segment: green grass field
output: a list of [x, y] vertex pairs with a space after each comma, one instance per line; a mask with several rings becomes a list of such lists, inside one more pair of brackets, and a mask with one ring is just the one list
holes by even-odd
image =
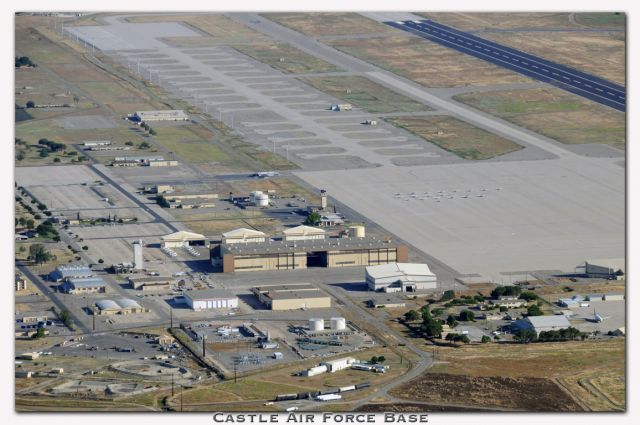
[[395, 92], [362, 76], [334, 76], [332, 77], [299, 77], [301, 81], [310, 85], [321, 91], [355, 105], [372, 113], [394, 113], [427, 111], [432, 110], [423, 104]]
[[403, 128], [427, 141], [455, 154], [463, 159], [474, 160], [484, 160], [521, 149], [523, 147], [511, 141], [452, 117], [446, 116], [430, 116], [426, 117], [399, 117], [389, 118], [385, 120], [398, 127]]
[[509, 121], [566, 144], [584, 144], [595, 143], [606, 144], [624, 150], [626, 138], [625, 133], [625, 114], [591, 101], [555, 88], [541, 88], [524, 90], [493, 92], [469, 93], [453, 96], [456, 100]]

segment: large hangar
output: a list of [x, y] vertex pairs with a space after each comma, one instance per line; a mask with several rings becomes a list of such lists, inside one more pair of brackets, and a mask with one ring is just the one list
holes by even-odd
[[427, 264], [407, 263], [398, 263], [387, 264], [367, 267], [365, 272], [368, 289], [373, 291], [394, 292], [414, 292], [419, 290], [432, 289], [437, 289], [437, 277], [429, 268]]
[[214, 266], [221, 266], [224, 273], [239, 271], [256, 271], [302, 269], [316, 267], [330, 268], [356, 266], [366, 266], [408, 261], [408, 247], [389, 240], [373, 238], [326, 238], [324, 239], [298, 240], [293, 241], [283, 240], [254, 243], [222, 243], [211, 251], [212, 262]]

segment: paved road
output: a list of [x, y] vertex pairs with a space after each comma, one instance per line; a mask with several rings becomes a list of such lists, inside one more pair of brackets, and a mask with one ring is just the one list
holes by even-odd
[[482, 38], [429, 20], [409, 21], [390, 21], [384, 22], [389, 26], [415, 34], [434, 42], [509, 69], [537, 80], [551, 84], [557, 87], [621, 111], [625, 111], [625, 88], [600, 78], [577, 70]]

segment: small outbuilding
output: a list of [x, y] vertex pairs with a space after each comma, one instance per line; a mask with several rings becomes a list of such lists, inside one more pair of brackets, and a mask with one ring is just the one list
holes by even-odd
[[223, 243], [227, 244], [240, 243], [261, 242], [265, 242], [266, 238], [266, 234], [263, 232], [251, 229], [243, 228], [239, 228], [222, 234], [223, 238]]
[[238, 307], [238, 297], [234, 294], [228, 291], [216, 289], [208, 289], [204, 290], [195, 290], [189, 291], [184, 294], [185, 301], [190, 308], [194, 310], [213, 309], [218, 309], [220, 308], [229, 309]]

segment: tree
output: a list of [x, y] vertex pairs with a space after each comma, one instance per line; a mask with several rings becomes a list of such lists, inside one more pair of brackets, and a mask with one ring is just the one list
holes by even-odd
[[52, 255], [45, 248], [42, 244], [34, 244], [29, 247], [30, 258], [37, 264], [40, 264], [48, 262], [52, 259]]
[[35, 102], [30, 100], [26, 102], [26, 108], [34, 108], [35, 106]]
[[25, 222], [26, 227], [29, 229], [33, 229], [35, 226], [35, 221], [32, 219], [27, 219]]
[[25, 159], [26, 155], [24, 151], [25, 150], [19, 150], [16, 154], [16, 159], [17, 161], [21, 161]]
[[509, 309], [505, 306], [500, 306], [499, 309], [500, 312], [507, 312], [508, 310]]
[[466, 335], [462, 335], [462, 337], [460, 339], [463, 343], [468, 344], [470, 343], [470, 338]]
[[35, 339], [43, 338], [45, 335], [45, 331], [44, 327], [39, 327], [33, 337]]
[[523, 343], [527, 343], [532, 342], [537, 340], [537, 335], [535, 331], [531, 329], [521, 329], [514, 334], [514, 340]]
[[491, 292], [491, 296], [494, 298], [498, 298], [501, 296], [519, 296], [521, 293], [521, 288], [517, 286], [498, 286]]
[[378, 356], [378, 363], [384, 363], [386, 360], [387, 359], [383, 356]]
[[131, 141], [128, 141], [124, 143], [126, 144], [124, 145], [128, 146], [132, 146], [135, 144]]
[[462, 310], [459, 316], [461, 321], [473, 321], [475, 320], [475, 316], [473, 312], [469, 310]]
[[49, 155], [49, 154], [48, 150], [44, 149], [41, 149], [39, 155], [42, 158], [48, 157]]
[[18, 223], [22, 226], [25, 226], [27, 220], [23, 217], [21, 217], [18, 219]]
[[525, 291], [527, 292], [522, 292], [519, 297], [524, 300], [529, 301], [537, 300], [538, 298], [537, 294], [534, 293], [530, 291]]
[[440, 338], [442, 331], [442, 326], [439, 321], [432, 320], [423, 322], [421, 326], [423, 332], [426, 337], [431, 338]]
[[538, 305], [531, 305], [527, 310], [527, 315], [530, 316], [541, 316], [544, 314], [541, 310]]
[[320, 225], [321, 217], [319, 213], [314, 211], [308, 215], [304, 223], [308, 225], [317, 226], [319, 223]]
[[406, 321], [416, 321], [420, 319], [420, 315], [417, 311], [413, 310], [409, 310], [411, 311], [406, 312], [404, 316]]
[[451, 300], [455, 298], [455, 292], [452, 290], [445, 290], [440, 300], [442, 302]]
[[58, 163], [61, 162], [60, 158], [58, 157], [54, 158], [53, 161], [54, 163]]
[[155, 130], [153, 128], [149, 127], [149, 131], [148, 129], [150, 135], [155, 136], [157, 134]]
[[489, 336], [485, 335], [483, 335], [481, 339], [482, 344], [483, 343], [487, 343], [491, 341], [489, 340], [491, 340]]
[[378, 362], [378, 357], [376, 356], [372, 356], [370, 360], [370, 363], [373, 364], [377, 364]]
[[450, 314], [447, 318], [446, 322], [448, 326], [453, 328], [453, 327], [457, 326], [458, 323], [453, 314]]
[[98, 261], [99, 264], [103, 264], [104, 262], [104, 261], [101, 257]]
[[81, 247], [83, 248], [82, 249], [86, 251], [87, 249], [88, 251], [89, 247], [85, 245]]
[[142, 149], [148, 149], [150, 148], [150, 144], [148, 142], [144, 141], [145, 142], [140, 143], [139, 148]]

